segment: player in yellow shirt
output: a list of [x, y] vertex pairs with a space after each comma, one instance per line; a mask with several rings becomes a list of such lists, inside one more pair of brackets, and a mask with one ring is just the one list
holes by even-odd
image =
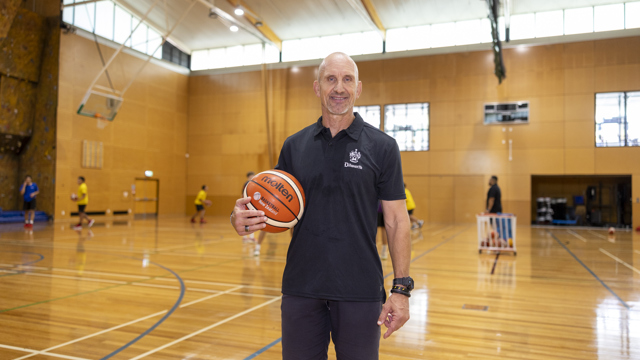
[[204, 219], [205, 210], [204, 207], [205, 205], [209, 206], [211, 202], [208, 200], [206, 200], [207, 195], [206, 191], [208, 190], [208, 186], [204, 185], [203, 184], [202, 188], [197, 195], [194, 203], [196, 207], [196, 212], [191, 219], [191, 223], [196, 223], [195, 217], [200, 216], [200, 223], [204, 224], [206, 222]]
[[406, 187], [406, 183], [404, 184], [406, 199], [406, 205], [412, 226], [412, 229], [419, 228], [423, 226], [424, 221], [422, 220], [417, 219], [413, 214], [414, 210], [416, 207], [416, 205], [411, 193]]
[[86, 219], [89, 229], [95, 222], [95, 220], [88, 217], [85, 211], [87, 205], [89, 200], [87, 186], [85, 182], [85, 178], [79, 175], [77, 182], [79, 186], [78, 188], [77, 195], [73, 194], [71, 200], [76, 202], [78, 206], [79, 223], [73, 227], [76, 230], [82, 229], [82, 223], [83, 219]]

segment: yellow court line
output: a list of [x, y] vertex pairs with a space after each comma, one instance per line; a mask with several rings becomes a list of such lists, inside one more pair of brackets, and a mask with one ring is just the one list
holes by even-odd
[[576, 233], [571, 230], [566, 230], [568, 233], [583, 241], [583, 242], [587, 242], [587, 240], [583, 237]]
[[640, 270], [639, 270], [632, 266], [615, 256], [611, 254], [605, 250], [601, 248], [599, 250], [608, 256], [627, 267], [628, 268], [639, 274], [640, 274]]
[[185, 336], [154, 349], [135, 357], [129, 360], [136, 360], [140, 359], [183, 341], [200, 334], [218, 326], [222, 325], [246, 314], [253, 311], [268, 305], [281, 299], [282, 296], [279, 297], [258, 305], [244, 311], [208, 326]]
[[45, 352], [24, 348], [5, 345], [0, 344], [0, 348], [4, 348], [12, 350], [27, 352], [32, 353], [14, 360], [24, 359], [40, 354], [60, 358], [72, 360], [88, 360], [90, 359], [76, 357], [53, 353]]

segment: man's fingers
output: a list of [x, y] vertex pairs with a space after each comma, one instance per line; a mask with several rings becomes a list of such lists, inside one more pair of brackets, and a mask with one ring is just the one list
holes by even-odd
[[390, 304], [386, 303], [383, 306], [382, 310], [377, 322], [377, 323], [380, 327], [387, 319], [391, 310]]
[[241, 208], [245, 208], [245, 205], [249, 203], [251, 199], [250, 197], [245, 197], [247, 198], [241, 198], [236, 201], [236, 206], [240, 207]]
[[264, 217], [264, 212], [259, 210], [237, 210], [235, 214], [235, 217], [239, 219], [242, 218]]

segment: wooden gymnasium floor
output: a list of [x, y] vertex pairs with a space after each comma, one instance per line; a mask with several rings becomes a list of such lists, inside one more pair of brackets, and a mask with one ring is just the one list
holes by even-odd
[[[280, 359], [280, 284], [288, 241], [287, 234], [268, 235], [261, 258], [253, 258], [251, 246], [244, 246], [223, 217], [203, 226], [192, 226], [185, 217], [97, 224], [90, 235], [87, 229], [77, 232], [64, 225], [36, 225], [32, 233], [25, 232], [19, 224], [0, 226], [0, 359]], [[640, 359], [640, 235], [621, 231], [611, 243], [603, 231], [554, 229], [550, 231], [526, 226], [518, 226], [518, 256], [477, 254], [475, 225], [426, 224], [421, 232], [414, 232], [412, 274], [418, 286], [411, 299], [411, 321], [390, 339], [381, 341], [381, 359]], [[464, 305], [489, 306], [487, 311], [462, 309]], [[390, 260], [384, 262], [385, 275], [392, 273]]]

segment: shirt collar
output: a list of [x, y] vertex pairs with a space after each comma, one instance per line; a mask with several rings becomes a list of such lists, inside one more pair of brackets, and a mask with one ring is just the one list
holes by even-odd
[[[364, 126], [364, 121], [358, 113], [354, 112], [355, 117], [352, 123], [346, 130], [347, 135], [353, 139], [358, 140]], [[314, 136], [318, 135], [325, 128], [322, 123], [322, 116], [316, 121], [316, 126], [314, 130]]]

